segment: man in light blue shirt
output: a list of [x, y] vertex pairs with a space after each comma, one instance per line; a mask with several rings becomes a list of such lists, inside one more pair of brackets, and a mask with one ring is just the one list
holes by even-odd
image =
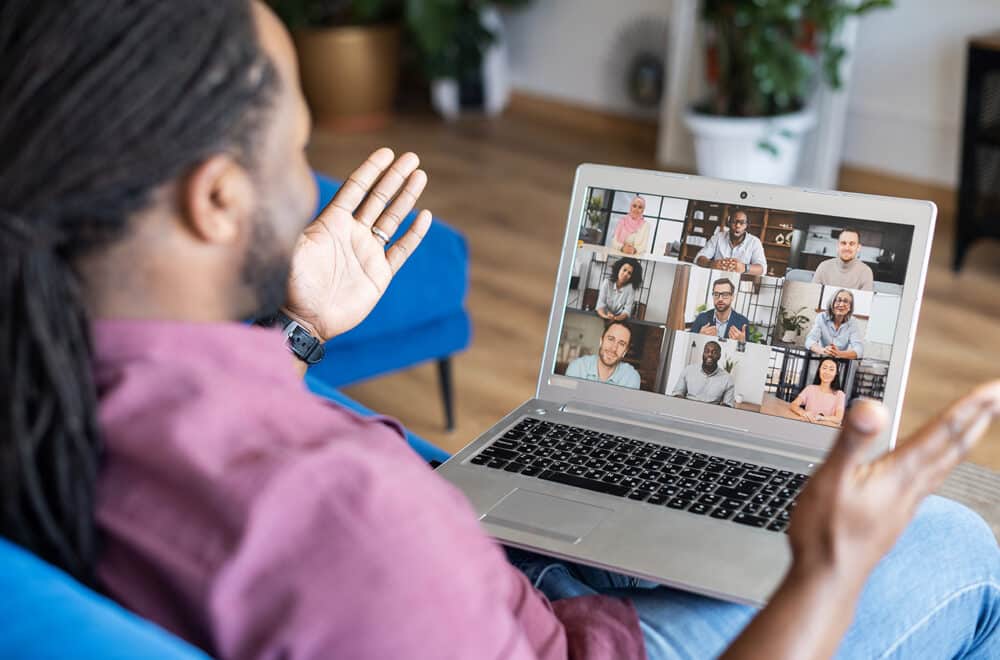
[[721, 345], [715, 341], [709, 341], [704, 346], [701, 364], [695, 364], [689, 365], [682, 371], [672, 392], [672, 396], [731, 407], [735, 407], [735, 387], [732, 378], [728, 372], [719, 365], [721, 357]]
[[641, 380], [640, 376], [635, 368], [623, 361], [630, 347], [632, 331], [624, 322], [614, 322], [606, 327], [602, 336], [598, 354], [580, 357], [570, 362], [565, 375], [577, 378], [599, 381], [639, 390]]
[[729, 232], [720, 231], [713, 235], [695, 257], [695, 263], [700, 266], [714, 269], [754, 275], [764, 275], [767, 269], [767, 264], [763, 246], [759, 238], [747, 232], [748, 216], [744, 210], [736, 210], [729, 216]]

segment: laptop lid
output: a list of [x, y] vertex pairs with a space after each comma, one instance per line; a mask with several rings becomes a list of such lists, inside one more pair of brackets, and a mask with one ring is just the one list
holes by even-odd
[[876, 442], [875, 451], [889, 449], [895, 441], [937, 209], [931, 202], [737, 182], [652, 171], [586, 164], [577, 169], [536, 397], [559, 404], [578, 404], [687, 421], [762, 439], [768, 445], [822, 456], [836, 437], [841, 411], [862, 396], [884, 402], [892, 422]]

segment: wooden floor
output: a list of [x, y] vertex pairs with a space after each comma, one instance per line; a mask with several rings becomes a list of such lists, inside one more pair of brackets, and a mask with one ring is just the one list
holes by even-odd
[[[418, 152], [430, 179], [422, 204], [467, 235], [471, 253], [471, 283], [468, 305], [475, 326], [472, 347], [455, 360], [457, 428], [445, 434], [435, 367], [428, 364], [347, 388], [347, 394], [381, 412], [399, 418], [407, 427], [450, 451], [456, 450], [534, 393], [575, 167], [584, 161], [656, 169], [651, 132], [598, 130], [601, 125], [579, 126], [561, 116], [522, 111], [496, 120], [465, 120], [452, 126], [428, 115], [399, 117], [392, 126], [372, 133], [345, 135], [316, 131], [309, 154], [316, 169], [342, 178], [378, 145]], [[951, 196], [946, 192], [853, 170], [842, 177], [842, 189], [873, 193], [936, 198], [941, 209], [902, 420], [903, 433], [913, 430], [949, 400], [984, 379], [1000, 377], [1000, 360], [992, 350], [1000, 343], [1000, 245], [983, 243], [972, 250], [965, 271], [956, 277], [949, 269], [953, 217]], [[975, 451], [971, 460], [1000, 471], [1000, 424]]]

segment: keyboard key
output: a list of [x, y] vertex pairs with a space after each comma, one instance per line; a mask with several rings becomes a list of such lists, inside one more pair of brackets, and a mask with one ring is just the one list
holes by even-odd
[[670, 496], [664, 494], [658, 493], [653, 493], [646, 501], [651, 504], [660, 505], [665, 504], [670, 498]]
[[586, 478], [598, 480], [602, 479], [606, 474], [603, 470], [590, 468], [583, 474]]
[[535, 465], [530, 465], [521, 471], [521, 474], [528, 476], [535, 476], [539, 474], [543, 469], [541, 466]]
[[688, 468], [699, 470], [704, 469], [709, 463], [705, 460], [696, 458], [696, 459], [690, 461], [687, 465]]
[[712, 510], [712, 506], [701, 502], [697, 502], [691, 506], [688, 510], [691, 514], [692, 513], [699, 515], [703, 515], [708, 514]]
[[713, 506], [721, 502], [723, 498], [717, 495], [711, 494], [706, 494], [708, 495], [703, 495], [699, 498], [699, 502], [709, 506]]
[[509, 472], [519, 472], [524, 469], [526, 465], [522, 463], [512, 461], [506, 465], [503, 469]]
[[767, 526], [767, 529], [771, 531], [780, 532], [785, 531], [787, 527], [787, 523], [780, 521], [774, 521]]
[[667, 502], [667, 507], [674, 509], [681, 510], [685, 509], [691, 504], [691, 500], [679, 497], [675, 497]]
[[743, 500], [732, 498], [725, 498], [720, 504], [720, 506], [730, 509], [736, 510], [742, 507], [746, 502]]
[[726, 468], [724, 464], [720, 462], [718, 463], [710, 463], [703, 469], [707, 473], [715, 473], [713, 474], [723, 473]]
[[571, 465], [565, 472], [565, 473], [577, 476], [583, 476], [590, 470], [584, 466], [580, 465]]
[[518, 443], [500, 439], [499, 439], [492, 443], [493, 447], [501, 449], [515, 450], [518, 446]]
[[753, 496], [754, 492], [751, 490], [743, 490], [736, 488], [721, 486], [715, 490], [715, 494], [719, 495], [726, 498], [730, 498], [740, 500], [746, 500]]
[[711, 512], [710, 517], [718, 519], [728, 519], [732, 517], [734, 512], [734, 510], [723, 507], [717, 507]]
[[733, 477], [739, 477], [743, 475], [745, 471], [742, 467], [732, 466], [723, 471], [725, 475]]
[[769, 481], [769, 475], [764, 472], [748, 472], [742, 476], [745, 479], [763, 483]]
[[494, 459], [485, 465], [488, 467], [498, 469], [505, 467], [508, 461], [501, 459]]
[[679, 476], [685, 478], [690, 478], [694, 479], [698, 478], [701, 473], [699, 470], [691, 469], [684, 469], [680, 471]]
[[[488, 455], [497, 459], [510, 460], [516, 458], [519, 456], [518, 452], [496, 447], [494, 444], [493, 446], [487, 448], [489, 451]], [[483, 453], [487, 453], [485, 449]]]
[[754, 527], [763, 527], [768, 523], [767, 519], [741, 512], [732, 518], [733, 522]]
[[541, 479], [572, 486], [597, 492], [621, 497], [626, 495], [632, 489], [626, 486], [618, 484], [610, 484], [604, 481], [594, 480], [576, 476], [558, 473], [550, 471], [544, 471], [539, 476]]
[[628, 498], [633, 500], [642, 501], [653, 495], [653, 491], [642, 489], [637, 489], [630, 492], [627, 496]]
[[469, 462], [476, 465], [482, 465], [488, 462], [490, 458], [481, 454], [474, 457]]

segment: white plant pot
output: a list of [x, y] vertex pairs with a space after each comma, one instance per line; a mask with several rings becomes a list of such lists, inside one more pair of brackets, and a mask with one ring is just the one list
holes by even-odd
[[[764, 118], [743, 118], [706, 115], [690, 111], [685, 114], [684, 122], [694, 137], [698, 173], [710, 177], [785, 185], [791, 184], [797, 171], [802, 142], [805, 134], [815, 125], [816, 117], [812, 107], [800, 112]], [[769, 143], [777, 149], [776, 154], [762, 147], [760, 143]]]
[[480, 71], [482, 80], [482, 105], [475, 108], [463, 107], [458, 82], [452, 78], [435, 79], [431, 84], [431, 97], [432, 105], [438, 113], [448, 120], [456, 119], [464, 111], [482, 112], [491, 117], [500, 114], [509, 103], [511, 87], [506, 36], [502, 18], [495, 5], [486, 5], [480, 11], [480, 19], [484, 27], [492, 31], [497, 38], [485, 51]]
[[794, 342], [797, 337], [797, 332], [793, 330], [786, 330], [782, 337], [782, 341], [786, 343], [790, 343]]

